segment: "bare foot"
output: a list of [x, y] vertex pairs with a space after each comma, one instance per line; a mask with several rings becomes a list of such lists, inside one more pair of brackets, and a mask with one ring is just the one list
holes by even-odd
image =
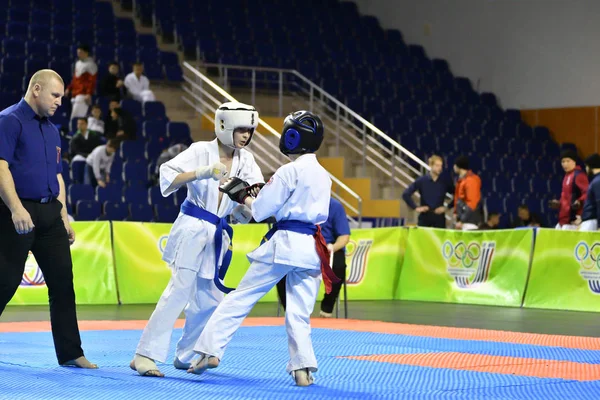
[[90, 362], [83, 356], [73, 360], [68, 361], [62, 364], [62, 366], [71, 366], [79, 368], [88, 369], [98, 369], [97, 365]]

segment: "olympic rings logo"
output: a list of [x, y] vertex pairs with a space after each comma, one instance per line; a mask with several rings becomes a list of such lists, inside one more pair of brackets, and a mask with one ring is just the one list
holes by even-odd
[[596, 242], [590, 247], [588, 243], [581, 241], [576, 245], [574, 254], [576, 259], [580, 264], [583, 269], [589, 270], [595, 267], [600, 270], [600, 243]]
[[161, 253], [165, 253], [164, 252], [168, 239], [169, 235], [162, 235], [158, 240], [157, 244], [159, 249]]
[[454, 245], [449, 241], [445, 241], [442, 246], [442, 255], [450, 267], [454, 267], [473, 268], [479, 260], [481, 256], [481, 248], [480, 244], [473, 242], [469, 243], [468, 245], [461, 241]]

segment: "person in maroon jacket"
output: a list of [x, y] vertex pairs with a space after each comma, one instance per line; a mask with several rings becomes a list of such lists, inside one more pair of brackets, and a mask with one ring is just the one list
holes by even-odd
[[581, 216], [583, 209], [583, 205], [585, 201], [589, 184], [588, 178], [585, 172], [576, 164], [577, 154], [572, 150], [564, 150], [561, 155], [561, 165], [566, 174], [563, 180], [560, 200], [550, 200], [550, 206], [555, 209], [559, 209], [559, 220], [556, 229], [569, 230], [577, 230], [578, 226], [581, 222]]

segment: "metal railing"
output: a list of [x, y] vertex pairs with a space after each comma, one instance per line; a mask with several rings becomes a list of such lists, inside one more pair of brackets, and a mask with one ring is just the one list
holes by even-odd
[[202, 67], [211, 68], [217, 72], [219, 84], [227, 89], [236, 87], [240, 90], [250, 90], [250, 98], [253, 104], [259, 91], [278, 96], [277, 111], [279, 116], [284, 116], [284, 102], [289, 103], [293, 109], [305, 109], [318, 112], [327, 128], [327, 136], [334, 138], [327, 143], [334, 144], [336, 155], [340, 155], [342, 145], [346, 153], [351, 152], [352, 165], [360, 169], [363, 176], [367, 176], [367, 166], [372, 167], [383, 179], [383, 185], [389, 189], [391, 197], [400, 197], [402, 189], [407, 187], [418, 177], [431, 170], [429, 165], [388, 135], [315, 83], [295, 70], [274, 68], [203, 63]]
[[[217, 108], [225, 101], [238, 101], [232, 95], [189, 63], [184, 62], [183, 67], [192, 77], [184, 75], [184, 82], [182, 86], [184, 93], [182, 100], [214, 124], [214, 115]], [[259, 117], [259, 125], [249, 146], [262, 169], [274, 173], [278, 167], [289, 160], [279, 150], [278, 144], [281, 134]], [[332, 190], [332, 196], [337, 199], [356, 215], [356, 218], [348, 217], [355, 225], [361, 226], [362, 222], [363, 202], [361, 197], [336, 177], [330, 174], [329, 175], [336, 188]], [[340, 191], [347, 194], [355, 200], [356, 204], [352, 204], [341, 196]]]

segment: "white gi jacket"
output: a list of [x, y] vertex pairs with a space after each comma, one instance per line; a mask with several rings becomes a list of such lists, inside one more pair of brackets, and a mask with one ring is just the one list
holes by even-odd
[[[331, 180], [327, 172], [318, 162], [315, 154], [305, 154], [278, 169], [271, 179], [262, 189], [252, 205], [252, 212], [254, 219], [259, 222], [274, 215], [277, 221], [290, 220], [297, 220], [314, 224], [323, 224], [328, 218], [331, 188]], [[278, 230], [271, 239], [255, 250], [248, 254], [248, 259], [252, 262], [274, 263], [309, 269], [321, 269], [321, 261], [317, 253], [313, 236], [284, 230]]]
[[[166, 262], [177, 267], [198, 271], [201, 278], [208, 279], [213, 279], [215, 274], [215, 261], [214, 240], [215, 226], [200, 219], [180, 213], [170, 232], [162, 259]], [[220, 161], [217, 138], [210, 142], [195, 142], [188, 149], [160, 166], [160, 186], [162, 194], [166, 197], [172, 193], [168, 188], [179, 173], [190, 172], [202, 166], [208, 166]], [[219, 207], [218, 200], [220, 182], [209, 178], [204, 180], [196, 180], [187, 184], [188, 193], [187, 200], [221, 218], [228, 216], [237, 204], [224, 194]], [[264, 178], [252, 154], [243, 148], [235, 151], [228, 177], [238, 177], [252, 184], [264, 182]], [[228, 234], [223, 230], [223, 243], [220, 261], [227, 250], [230, 240]]]

